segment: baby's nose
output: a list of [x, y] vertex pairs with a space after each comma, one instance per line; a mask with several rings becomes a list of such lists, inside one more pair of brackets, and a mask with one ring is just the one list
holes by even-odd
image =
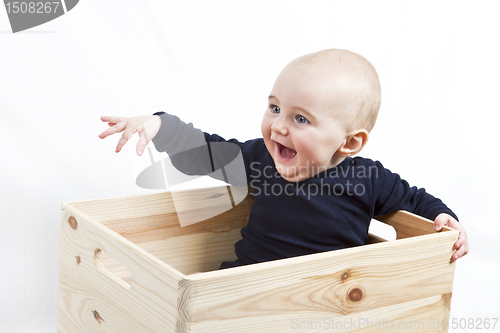
[[281, 120], [279, 118], [275, 121], [274, 121], [271, 127], [271, 130], [277, 134], [279, 134], [284, 136], [288, 134], [287, 126], [286, 126], [285, 122]]

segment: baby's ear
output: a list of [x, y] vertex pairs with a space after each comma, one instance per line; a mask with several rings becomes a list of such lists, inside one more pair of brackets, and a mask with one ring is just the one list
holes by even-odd
[[365, 129], [358, 129], [347, 134], [346, 138], [344, 142], [338, 150], [338, 155], [345, 157], [355, 155], [361, 151], [367, 143], [369, 135], [368, 131]]

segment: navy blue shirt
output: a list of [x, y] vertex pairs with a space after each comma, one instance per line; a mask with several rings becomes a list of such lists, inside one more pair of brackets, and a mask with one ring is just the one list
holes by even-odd
[[[210, 161], [204, 164], [199, 161], [204, 154], [197, 152], [197, 163], [193, 163], [192, 157], [188, 163], [176, 162], [172, 156], [184, 150], [204, 144], [209, 147], [212, 142], [229, 142], [239, 147], [243, 157], [248, 185], [252, 187], [255, 201], [250, 213], [248, 225], [241, 230], [242, 239], [235, 244], [236, 262], [223, 262], [220, 268], [225, 268], [357, 246], [366, 244], [368, 237], [368, 228], [372, 217], [384, 215], [397, 210], [405, 210], [433, 220], [441, 213], [446, 213], [456, 218], [455, 214], [439, 199], [427, 193], [424, 188], [412, 187], [397, 174], [386, 169], [380, 162], [360, 157], [347, 158], [337, 165], [301, 182], [288, 182], [277, 172], [273, 159], [266, 149], [263, 139], [251, 140], [243, 143], [236, 140], [226, 140], [215, 134], [203, 133], [173, 116], [162, 114], [162, 127], [153, 141], [157, 150], [169, 152], [173, 163], [180, 171], [192, 174], [207, 174], [214, 170], [214, 157], [210, 156]], [[213, 155], [208, 148], [208, 155]]]

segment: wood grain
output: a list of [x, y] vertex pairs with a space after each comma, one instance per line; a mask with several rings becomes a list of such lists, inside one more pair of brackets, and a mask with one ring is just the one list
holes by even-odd
[[[182, 282], [184, 288], [196, 289], [196, 296], [186, 302], [184, 309], [193, 322], [199, 323], [205, 321], [224, 321], [228, 319], [261, 317], [269, 313], [288, 314], [292, 317], [301, 312], [313, 311], [335, 317], [350, 315], [422, 298], [449, 293], [452, 289], [455, 264], [448, 261], [452, 254], [452, 245], [456, 238], [456, 233], [444, 233], [437, 235], [427, 235], [394, 242], [387, 242], [360, 247], [247, 266], [233, 269], [229, 272], [210, 272], [188, 277]], [[352, 292], [356, 289], [360, 291], [360, 295]]]
[[[124, 326], [131, 332], [157, 332], [174, 331], [178, 320], [177, 302], [178, 282], [183, 275], [163, 262], [149, 254], [139, 247], [119, 236], [90, 217], [63, 204], [63, 211], [61, 224], [58, 322], [58, 332], [123, 332]], [[110, 271], [96, 264], [94, 257], [96, 249], [102, 249], [127, 267], [132, 274], [130, 286]], [[72, 216], [78, 223], [78, 227], [74, 230], [68, 220]], [[78, 265], [74, 256], [79, 256], [81, 261]], [[96, 310], [99, 316], [95, 315]]]
[[[58, 332], [297, 332], [303, 326], [310, 332], [326, 332], [328, 323], [349, 323], [391, 321], [395, 326], [399, 323], [425, 322], [425, 327], [404, 327], [404, 332], [445, 332], [443, 322], [449, 315], [455, 263], [450, 261], [458, 231], [447, 228], [442, 232], [434, 233], [433, 222], [407, 212], [396, 212], [376, 219], [395, 227], [397, 235], [397, 241], [387, 241], [373, 234], [369, 245], [222, 270], [216, 270], [222, 261], [235, 259], [233, 244], [241, 237], [240, 229], [246, 225], [253, 200], [251, 194], [236, 206], [226, 211], [228, 190], [226, 186], [175, 193], [175, 202], [170, 192], [106, 199], [63, 203], [61, 221]], [[207, 212], [223, 212], [206, 220], [182, 227], [178, 217], [180, 211], [197, 220]], [[337, 332], [387, 332], [387, 327], [343, 327]]]

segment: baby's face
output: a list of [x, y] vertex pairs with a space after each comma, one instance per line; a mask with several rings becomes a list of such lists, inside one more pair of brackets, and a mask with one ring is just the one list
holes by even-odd
[[349, 99], [345, 89], [345, 80], [337, 80], [319, 70], [312, 70], [307, 66], [287, 66], [278, 77], [270, 94], [268, 106], [263, 118], [261, 128], [265, 144], [275, 163], [277, 169], [284, 179], [291, 182], [298, 182], [307, 179], [340, 163], [345, 157], [338, 153], [339, 147], [345, 142], [348, 131], [349, 120], [342, 115], [348, 113]]

